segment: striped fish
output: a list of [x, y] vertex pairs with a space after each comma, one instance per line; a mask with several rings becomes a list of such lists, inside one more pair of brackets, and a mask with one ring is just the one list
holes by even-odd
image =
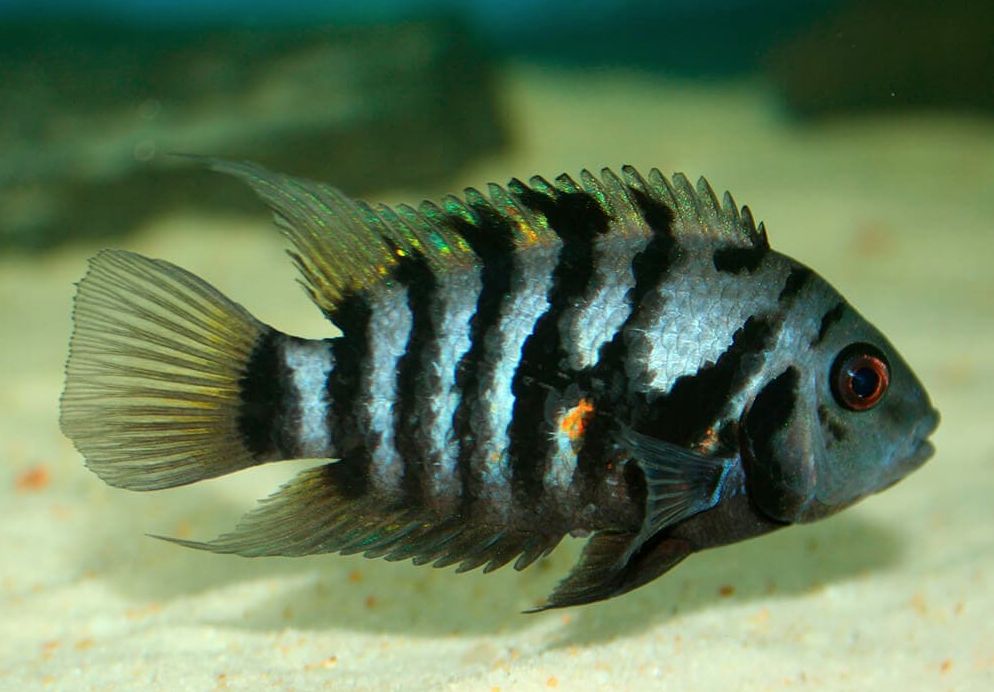
[[939, 421], [920, 383], [888, 341], [809, 268], [769, 248], [764, 228], [726, 194], [720, 203], [703, 178], [695, 187], [683, 175], [643, 177], [633, 169], [508, 183], [414, 207], [365, 204], [329, 186], [273, 173], [253, 164], [208, 160], [209, 166], [247, 182], [273, 210], [310, 296], [342, 336], [315, 340], [296, 338], [264, 324], [199, 278], [167, 262], [112, 249], [96, 255], [78, 288], [61, 423], [91, 469], [110, 485], [147, 491], [187, 484], [267, 462], [300, 458], [324, 459], [261, 502], [233, 531], [208, 542], [168, 539], [186, 546], [248, 556], [341, 553], [489, 571], [511, 562], [519, 571], [551, 551], [566, 534], [590, 537], [579, 563], [539, 609], [598, 601], [646, 584], [692, 553], [826, 516], [898, 481], [933, 454], [929, 436]]

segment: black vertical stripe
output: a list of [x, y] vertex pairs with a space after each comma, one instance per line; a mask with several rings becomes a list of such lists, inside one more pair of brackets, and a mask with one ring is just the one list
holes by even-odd
[[745, 431], [750, 441], [754, 453], [758, 460], [770, 457], [773, 452], [772, 448], [774, 435], [783, 429], [791, 417], [796, 404], [799, 373], [795, 367], [788, 367], [783, 372], [766, 384], [756, 397], [745, 423]]
[[712, 257], [713, 265], [718, 271], [736, 274], [745, 272], [750, 273], [756, 270], [769, 250], [764, 244], [757, 244], [745, 247], [737, 246], [729, 246], [717, 248], [714, 252]]
[[294, 444], [288, 413], [293, 402], [288, 400], [291, 388], [287, 386], [289, 374], [280, 355], [280, 342], [284, 335], [268, 327], [258, 338], [239, 384], [240, 388], [240, 404], [237, 420], [238, 430], [247, 449], [258, 459], [292, 458]]
[[672, 228], [675, 217], [674, 211], [664, 204], [650, 197], [637, 188], [629, 188], [633, 200], [652, 232], [652, 237], [642, 252], [634, 258], [633, 265], [635, 284], [632, 294], [633, 311], [626, 322], [626, 326], [631, 322], [639, 305], [648, 291], [659, 285], [672, 266], [678, 262], [682, 255], [682, 251], [677, 242]]
[[711, 428], [722, 423], [721, 418], [728, 403], [765, 365], [768, 353], [774, 344], [788, 312], [795, 301], [814, 276], [812, 271], [802, 265], [792, 263], [778, 295], [776, 309], [766, 314], [750, 316], [734, 334], [731, 344], [714, 363], [701, 368], [695, 373], [679, 377], [669, 391], [650, 400], [638, 395], [632, 403], [632, 425], [641, 432], [682, 446], [694, 445], [709, 433], [718, 435], [718, 444], [727, 446], [732, 439], [723, 430]]
[[618, 420], [630, 420], [629, 416], [624, 365], [626, 358], [625, 330], [638, 316], [641, 304], [647, 293], [662, 282], [673, 268], [679, 264], [683, 253], [673, 233], [674, 212], [671, 208], [635, 187], [628, 187], [631, 197], [641, 215], [651, 230], [652, 235], [645, 248], [634, 257], [632, 264], [635, 285], [628, 296], [632, 309], [628, 317], [609, 342], [601, 346], [598, 363], [578, 378], [581, 387], [592, 393], [594, 409], [593, 415], [586, 428], [583, 445], [578, 455], [577, 472], [582, 498], [592, 499], [604, 475], [613, 445], [613, 436]]
[[342, 459], [343, 469], [338, 477], [341, 491], [351, 497], [363, 495], [368, 487], [371, 462], [371, 454], [365, 443], [363, 430], [358, 421], [357, 412], [360, 399], [372, 395], [362, 391], [361, 373], [370, 351], [370, 338], [369, 329], [372, 312], [368, 300], [360, 293], [345, 294], [328, 316], [342, 330], [342, 336], [332, 341], [332, 349], [335, 365], [328, 380], [329, 415], [332, 421], [331, 436]]
[[482, 263], [480, 276], [481, 288], [470, 324], [470, 346], [459, 362], [456, 380], [457, 389], [460, 393], [460, 401], [455, 416], [454, 430], [459, 443], [458, 467], [462, 491], [462, 501], [465, 509], [478, 496], [479, 480], [472, 472], [472, 461], [476, 446], [470, 421], [473, 410], [478, 403], [478, 392], [481, 370], [484, 364], [486, 335], [497, 323], [502, 303], [510, 292], [513, 267], [514, 233], [509, 220], [498, 213], [491, 205], [479, 201], [468, 205], [475, 217], [472, 223], [455, 214], [448, 215], [448, 219], [467, 242]]
[[753, 316], [735, 333], [731, 346], [712, 364], [701, 368], [697, 373], [678, 378], [668, 393], [651, 400], [638, 396], [633, 406], [633, 428], [649, 436], [683, 446], [689, 446], [697, 442], [717, 420], [729, 400], [765, 363], [765, 354], [775, 337], [779, 320]]
[[830, 448], [835, 444], [844, 441], [848, 435], [847, 430], [838, 417], [831, 412], [824, 404], [817, 407], [817, 415], [824, 434], [827, 446]]
[[790, 304], [803, 290], [810, 282], [814, 275], [813, 271], [802, 265], [794, 263], [792, 266], [784, 285], [778, 297], [778, 302], [782, 309]]
[[728, 403], [765, 365], [769, 350], [773, 347], [787, 314], [794, 302], [814, 277], [814, 273], [802, 265], [790, 262], [790, 269], [778, 294], [776, 308], [768, 313], [750, 316], [734, 334], [731, 344], [714, 363], [702, 367], [695, 373], [679, 377], [668, 392], [648, 398], [643, 395], [631, 395], [628, 412], [633, 427], [645, 434], [683, 446], [695, 445], [708, 435], [717, 435], [719, 448], [734, 446], [734, 438], [718, 426]]
[[[437, 294], [438, 282], [422, 254], [407, 254], [401, 257], [393, 275], [407, 290], [408, 307], [412, 316], [412, 324], [405, 351], [397, 364], [394, 441], [404, 467], [403, 491], [413, 506], [418, 506], [423, 499], [422, 484], [428, 452], [423, 443], [426, 438], [421, 428], [425, 422], [420, 420], [418, 398], [425, 389], [424, 384], [438, 379], [432, 368], [425, 368], [423, 364], [437, 359], [438, 345], [432, 318], [432, 306]], [[428, 386], [433, 392], [437, 387]]]
[[845, 304], [840, 302], [824, 313], [820, 322], [819, 330], [817, 335], [811, 344], [814, 347], [820, 345], [826, 337], [831, 327], [839, 321], [843, 317], [845, 310]]
[[553, 443], [552, 430], [545, 414], [546, 401], [550, 391], [561, 387], [566, 380], [564, 369], [567, 357], [558, 323], [564, 311], [585, 294], [594, 274], [594, 253], [596, 236], [608, 233], [610, 218], [594, 197], [586, 192], [563, 192], [556, 190], [550, 196], [533, 190], [514, 179], [509, 186], [512, 193], [522, 205], [545, 216], [549, 227], [563, 240], [547, 297], [548, 309], [536, 322], [534, 329], [524, 342], [512, 382], [514, 405], [509, 437], [513, 489], [517, 497], [534, 499], [541, 493], [545, 462]]
[[[794, 411], [798, 395], [799, 373], [795, 367], [789, 367], [767, 384], [758, 394], [749, 410], [744, 426], [744, 431], [748, 444], [749, 453], [744, 456], [747, 478], [757, 477], [766, 480], [766, 483], [750, 482], [750, 496], [755, 500], [759, 500], [761, 506], [768, 507], [775, 503], [761, 501], [767, 492], [772, 497], [778, 496], [782, 488], [782, 467], [777, 461], [778, 453], [776, 436], [787, 428]], [[790, 452], [781, 448], [780, 452]]]

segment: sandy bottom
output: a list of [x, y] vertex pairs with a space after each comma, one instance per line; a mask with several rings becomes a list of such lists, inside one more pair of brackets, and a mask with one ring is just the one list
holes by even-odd
[[[142, 495], [109, 488], [90, 473], [57, 428], [57, 403], [68, 334], [72, 286], [96, 246], [66, 250], [42, 260], [0, 259], [0, 547], [0, 687], [69, 689], [356, 688], [547, 689], [746, 688], [993, 689], [994, 677], [994, 443], [991, 431], [994, 373], [994, 123], [952, 118], [885, 118], [804, 129], [788, 126], [771, 100], [754, 85], [707, 88], [610, 73], [586, 76], [514, 70], [507, 77], [507, 107], [515, 128], [515, 151], [460, 175], [452, 186], [625, 163], [708, 175], [716, 188], [729, 188], [767, 222], [773, 245], [818, 268], [893, 339], [927, 385], [943, 416], [936, 459], [900, 485], [834, 518], [696, 557], [641, 591], [603, 604], [534, 616], [518, 613], [541, 599], [575, 559], [578, 544], [568, 544], [526, 573], [468, 574], [338, 556], [250, 560], [191, 551], [146, 538], [146, 532], [206, 538], [225, 528], [301, 464], [264, 468], [182, 489]], [[247, 220], [175, 216], [149, 226], [124, 243], [128, 248], [175, 261], [206, 277], [269, 323], [306, 336], [328, 335], [328, 327], [300, 292], [263, 209]], [[442, 190], [397, 191], [387, 198], [413, 200]]]

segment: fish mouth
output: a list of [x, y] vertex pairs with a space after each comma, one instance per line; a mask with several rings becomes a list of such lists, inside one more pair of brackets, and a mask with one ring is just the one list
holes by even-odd
[[940, 421], [940, 414], [933, 408], [926, 417], [917, 425], [913, 435], [914, 444], [913, 450], [905, 462], [906, 466], [912, 469], [919, 467], [935, 454], [935, 445], [928, 439], [936, 429]]
[[930, 440], [920, 440], [907, 462], [910, 467], [917, 468], [923, 464], [935, 454], [935, 446]]
[[875, 492], [881, 492], [893, 486], [908, 475], [919, 468], [935, 454], [935, 446], [928, 438], [938, 426], [939, 420], [938, 411], [932, 410], [917, 425], [910, 436], [908, 446], [910, 452], [894, 458], [889, 477]]

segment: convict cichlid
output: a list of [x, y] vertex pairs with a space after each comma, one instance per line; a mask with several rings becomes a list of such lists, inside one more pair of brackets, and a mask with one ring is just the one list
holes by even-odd
[[167, 262], [112, 249], [96, 255], [78, 287], [61, 422], [91, 469], [110, 485], [147, 491], [187, 484], [267, 462], [298, 458], [325, 460], [279, 489], [227, 534], [205, 543], [170, 538], [181, 545], [248, 556], [341, 552], [490, 571], [511, 561], [521, 570], [552, 550], [565, 534], [592, 535], [576, 567], [541, 607], [569, 606], [609, 598], [654, 580], [693, 552], [825, 517], [897, 481], [929, 459], [938, 416], [918, 380], [887, 339], [809, 268], [769, 248], [764, 228], [726, 194], [721, 204], [703, 178], [694, 188], [683, 175], [612, 173], [511, 182], [417, 207], [369, 206], [325, 185], [280, 175], [251, 164], [209, 160], [209, 165], [245, 181], [272, 207], [311, 298], [343, 335], [315, 340], [292, 337], [260, 322], [199, 278]]

